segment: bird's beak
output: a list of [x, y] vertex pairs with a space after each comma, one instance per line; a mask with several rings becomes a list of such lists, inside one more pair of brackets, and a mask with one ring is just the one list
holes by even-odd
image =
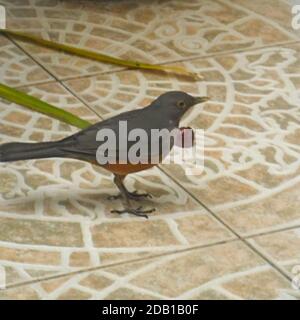
[[211, 99], [210, 98], [205, 96], [203, 97], [194, 97], [195, 103], [196, 104], [202, 103], [207, 101]]

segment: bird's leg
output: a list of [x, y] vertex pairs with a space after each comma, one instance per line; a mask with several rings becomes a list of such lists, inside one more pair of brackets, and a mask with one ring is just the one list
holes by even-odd
[[[113, 195], [108, 197], [108, 200], [116, 200], [124, 197], [122, 193], [126, 193], [128, 199], [135, 200], [137, 201], [141, 199], [142, 198], [147, 198], [151, 199], [152, 197], [152, 195], [148, 193], [138, 193], [137, 190], [131, 192], [127, 190], [123, 183], [123, 181], [125, 177], [119, 176], [117, 176], [121, 178], [122, 187], [122, 191], [117, 195]], [[115, 177], [114, 182], [118, 187], [120, 191], [120, 188], [117, 183], [118, 183], [116, 176]]]
[[[152, 197], [152, 195], [148, 193], [138, 193], [137, 190], [131, 192], [126, 189], [126, 193], [129, 199], [130, 198], [131, 200], [135, 200], [137, 201], [141, 199], [142, 198], [147, 198], [151, 199]], [[112, 195], [108, 196], [108, 200], [117, 200], [121, 198], [122, 198], [122, 193], [120, 193], [116, 195]]]
[[[151, 213], [156, 210], [154, 209], [144, 210], [142, 207], [134, 208], [131, 206], [130, 199], [132, 199], [132, 193], [128, 192], [126, 188], [123, 183], [125, 176], [123, 176], [115, 175], [114, 182], [117, 186], [119, 188], [121, 197], [122, 197], [125, 202], [125, 208], [122, 210], [114, 210], [110, 212], [115, 213], [121, 214], [124, 213], [129, 213], [134, 215], [143, 217], [148, 218], [147, 213]], [[136, 199], [136, 192], [133, 193], [135, 197]], [[139, 194], [138, 197], [140, 196]]]

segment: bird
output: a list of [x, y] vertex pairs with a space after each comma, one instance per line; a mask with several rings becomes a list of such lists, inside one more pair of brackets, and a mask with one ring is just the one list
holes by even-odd
[[[170, 91], [162, 94], [153, 101], [146, 107], [124, 112], [112, 117], [94, 124], [72, 135], [57, 141], [33, 143], [13, 142], [0, 145], [0, 163], [24, 160], [51, 158], [71, 158], [89, 162], [94, 165], [98, 165], [111, 172], [114, 176], [113, 181], [121, 193], [117, 196], [111, 196], [110, 199], [122, 198], [124, 205], [124, 209], [120, 210], [113, 210], [110, 212], [119, 214], [127, 213], [142, 217], [148, 218], [148, 213], [152, 213], [156, 209], [145, 209], [140, 206], [136, 208], [132, 205], [131, 200], [138, 200], [142, 198], [152, 197], [148, 193], [129, 192], [125, 186], [124, 181], [127, 175], [152, 168], [154, 166], [159, 164], [166, 155], [170, 152], [174, 145], [174, 141], [172, 141], [167, 150], [163, 150], [161, 137], [155, 139], [150, 137], [152, 130], [161, 130], [166, 129], [171, 132], [174, 129], [179, 129], [180, 121], [189, 109], [198, 104], [203, 103], [209, 100], [207, 96], [195, 97], [183, 91]], [[131, 161], [128, 157], [128, 151], [135, 143], [131, 138], [130, 142], [127, 135], [120, 134], [120, 124], [126, 124], [126, 132], [128, 133], [135, 129], [142, 130], [146, 133], [140, 142], [147, 150], [147, 161]], [[108, 149], [104, 150], [103, 147], [105, 143], [109, 146], [109, 141], [99, 140], [98, 133], [108, 131], [115, 133], [116, 141], [112, 149], [116, 155], [113, 162], [109, 154]], [[154, 152], [150, 147], [151, 143], [159, 144], [158, 151]], [[137, 152], [139, 159], [142, 158], [141, 152]], [[155, 161], [149, 161], [149, 157], [155, 158]]]

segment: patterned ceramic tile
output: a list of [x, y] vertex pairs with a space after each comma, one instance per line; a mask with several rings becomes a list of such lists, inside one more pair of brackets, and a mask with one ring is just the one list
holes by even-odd
[[[189, 79], [182, 79], [161, 74], [156, 74], [151, 72], [129, 71], [121, 71], [123, 72], [114, 73], [92, 77], [87, 77], [64, 82], [73, 92], [77, 94], [98, 114], [103, 118], [109, 118], [120, 113], [142, 107], [146, 106], [158, 96], [164, 92], [176, 89], [181, 89], [187, 92], [198, 92], [199, 89], [205, 95], [205, 87], [203, 82], [195, 82]], [[204, 68], [212, 69], [210, 65], [204, 61]], [[185, 65], [194, 66], [190, 63], [186, 63]]]
[[[147, 207], [156, 207], [157, 211], [151, 215], [151, 219], [147, 220], [126, 215], [111, 214], [110, 210], [121, 207], [120, 201], [110, 201], [107, 196], [118, 193], [109, 172], [88, 163], [66, 159], [46, 159], [0, 164], [0, 263], [7, 268], [8, 283], [18, 282], [59, 272], [64, 272], [79, 268], [94, 266], [182, 248], [189, 246], [202, 245], [232, 239], [232, 234], [227, 230], [176, 184], [157, 168], [127, 177], [126, 184], [129, 189], [151, 192], [153, 199], [142, 202]], [[76, 131], [76, 129], [8, 102], [1, 101], [0, 110], [0, 143], [12, 141], [42, 141], [57, 140]], [[92, 122], [99, 121], [98, 117], [60, 85], [55, 83], [23, 88], [27, 92], [72, 112]]]
[[0, 75], [1, 83], [14, 87], [17, 86], [53, 80], [49, 75], [28, 56], [20, 49], [9, 40], [3, 36], [0, 35]]
[[[265, 1], [276, 14], [270, 15], [267, 5], [262, 7], [261, 11], [252, 5], [226, 0], [219, 1], [197, 0], [190, 2], [174, 1], [153, 1], [149, 2], [123, 1], [64, 1], [18, 1], [2, 0], [3, 4], [7, 6], [8, 20], [8, 28], [16, 30], [23, 30], [60, 42], [98, 51], [118, 57], [159, 63], [230, 50], [250, 48], [298, 39], [289, 22], [292, 18], [288, 5], [283, 3], [278, 6], [272, 4], [273, 0]], [[59, 78], [70, 77], [115, 69], [114, 67], [57, 53], [31, 45], [22, 44], [26, 50], [35, 57]]]
[[265, 1], [255, 0], [250, 1], [244, 0], [232, 0], [231, 2], [238, 6], [235, 8], [240, 8], [240, 6], [247, 8], [249, 13], [251, 12], [253, 15], [257, 15], [266, 17], [269, 22], [274, 23], [280, 28], [294, 32], [291, 23], [291, 6], [294, 1], [286, 0], [263, 0]]
[[299, 279], [300, 271], [300, 253], [299, 249], [300, 241], [300, 229], [298, 228], [277, 232], [255, 237], [250, 239], [251, 244], [255, 246], [256, 249], [260, 251], [266, 256], [274, 263], [284, 269], [288, 273], [291, 278], [298, 279], [299, 290], [300, 288], [300, 283]]
[[148, 260], [136, 263], [127, 263], [93, 272], [58, 278], [19, 288], [0, 292], [3, 298], [16, 297], [34, 299], [141, 299], [167, 299], [171, 298], [194, 299], [297, 299], [297, 292], [291, 288], [291, 284], [268, 264], [267, 264], [245, 245], [239, 242], [232, 242], [226, 244], [188, 251], [178, 254], [166, 255], [160, 258]]
[[[0, 111], [1, 112], [0, 117], [1, 121], [0, 126], [0, 142], [7, 142], [14, 141], [17, 139], [21, 141], [43, 141], [56, 140], [76, 132], [76, 128], [74, 128], [61, 122], [52, 120], [47, 117], [18, 106], [5, 100], [1, 100]], [[79, 100], [75, 98], [65, 89], [60, 85], [54, 82], [36, 86], [18, 88], [22, 90], [39, 98], [75, 114], [89, 121], [94, 122], [98, 121], [100, 119], [94, 113], [82, 104]]]
[[69, 81], [66, 82], [70, 89], [78, 94], [102, 117], [107, 118], [120, 112], [144, 106], [162, 93], [169, 90], [181, 90], [197, 95], [208, 95], [212, 100], [203, 106], [194, 107], [184, 120], [182, 124], [205, 130], [205, 168], [201, 175], [187, 176], [183, 167], [178, 165], [163, 165], [166, 171], [203, 203], [216, 212], [239, 232], [244, 233], [259, 232], [269, 229], [300, 224], [299, 199], [296, 186], [300, 181], [299, 147], [300, 117], [299, 111], [300, 95], [300, 83], [298, 74], [300, 69], [299, 45], [277, 48], [266, 48], [260, 50], [191, 61], [185, 64], [204, 75], [205, 79], [201, 82], [193, 82], [187, 79], [166, 77], [156, 74], [128, 71]]
[[[289, 181], [287, 181], [288, 186], [281, 191], [272, 194], [272, 189], [267, 193], [265, 197], [260, 197], [246, 204], [240, 205], [219, 211], [219, 216], [241, 234], [248, 236], [263, 232], [268, 232], [274, 230], [278, 230], [282, 228], [300, 225], [299, 206], [300, 201], [298, 188], [300, 187], [299, 182], [289, 187]], [[298, 181], [299, 175], [296, 178]]]

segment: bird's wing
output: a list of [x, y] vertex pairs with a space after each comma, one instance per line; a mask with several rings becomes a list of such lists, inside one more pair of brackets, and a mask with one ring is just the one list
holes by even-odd
[[[95, 159], [97, 151], [101, 146], [105, 147], [104, 144], [107, 141], [97, 141], [97, 136], [99, 131], [107, 129], [111, 130], [115, 135], [116, 139], [115, 144], [111, 143], [110, 148], [112, 154], [114, 153], [118, 155], [124, 152], [125, 155], [127, 149], [131, 147], [135, 142], [128, 141], [127, 144], [120, 141], [119, 132], [119, 125], [120, 121], [127, 121], [128, 131], [134, 128], [143, 127], [145, 113], [145, 109], [139, 109], [132, 111], [126, 112], [114, 117], [95, 124], [63, 140], [60, 149], [72, 155], [91, 160], [91, 159]], [[98, 155], [102, 156], [101, 155], [101, 150], [99, 150]], [[143, 141], [144, 145], [148, 141]], [[104, 135], [106, 131], [102, 131]]]
[[[115, 117], [105, 120], [90, 127], [64, 140], [61, 146], [61, 150], [79, 158], [89, 160], [95, 160], [97, 155], [97, 162], [108, 161], [110, 163], [121, 160], [128, 161], [128, 156], [132, 156], [129, 162], [133, 159], [137, 159], [147, 164], [150, 160], [150, 157], [154, 158], [158, 162], [162, 152], [161, 151], [162, 147], [157, 147], [162, 145], [161, 138], [151, 137], [151, 130], [153, 127], [153, 123], [157, 122], [150, 120], [154, 113], [147, 109], [140, 109], [123, 113]], [[124, 135], [119, 133], [119, 127], [120, 121], [127, 121], [127, 132], [129, 133], [133, 129], [143, 129], [144, 134], [141, 134], [137, 140], [129, 141], [127, 138], [127, 134]], [[115, 139], [111, 139], [109, 144], [105, 141], [97, 141], [97, 136], [100, 130], [110, 129], [114, 134]], [[163, 153], [167, 153], [171, 150], [167, 150]], [[151, 148], [151, 146], [156, 146], [156, 148]], [[109, 152], [106, 150], [109, 146]], [[102, 131], [104, 135], [106, 131]], [[131, 151], [129, 155], [127, 151]], [[173, 144], [169, 147], [172, 148]]]

